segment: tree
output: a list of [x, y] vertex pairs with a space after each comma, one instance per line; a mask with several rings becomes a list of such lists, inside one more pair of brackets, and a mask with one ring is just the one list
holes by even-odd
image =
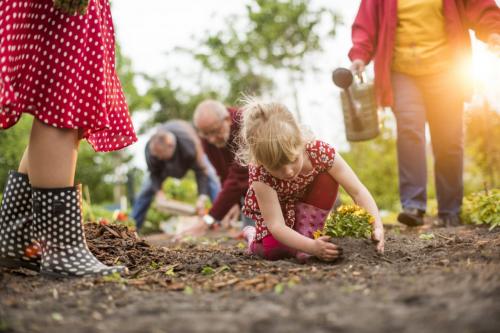
[[194, 110], [198, 103], [207, 98], [217, 99], [220, 96], [215, 92], [210, 90], [196, 93], [189, 93], [179, 88], [174, 88], [169, 79], [165, 78], [160, 79], [156, 78], [147, 78], [151, 85], [144, 97], [147, 108], [151, 114], [149, 118], [141, 127], [139, 132], [143, 133], [155, 125], [161, 123], [165, 122], [171, 119], [179, 119], [190, 120]]
[[[247, 6], [246, 18], [231, 17], [226, 20], [227, 28], [209, 35], [206, 39], [201, 40], [199, 47], [191, 51], [195, 58], [210, 72], [222, 75], [230, 84], [225, 98], [227, 102], [233, 103], [241, 97], [241, 93], [260, 95], [274, 87], [276, 72], [281, 70], [288, 75], [292, 88], [296, 103], [295, 107], [299, 116], [297, 82], [301, 81], [305, 71], [314, 67], [306, 65], [306, 58], [316, 52], [321, 51], [321, 42], [330, 36], [334, 35], [336, 25], [340, 22], [338, 15], [324, 8], [312, 9], [309, 0], [251, 0]], [[326, 35], [319, 32], [319, 28], [325, 19], [330, 19], [330, 29]], [[240, 27], [241, 22], [245, 23]]]

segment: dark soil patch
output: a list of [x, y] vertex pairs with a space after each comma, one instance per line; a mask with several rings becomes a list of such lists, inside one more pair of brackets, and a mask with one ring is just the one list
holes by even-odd
[[86, 224], [90, 249], [106, 264], [125, 264], [131, 273], [127, 277], [91, 278], [67, 280], [48, 279], [27, 271], [0, 269], [0, 332], [284, 332], [393, 332], [498, 332], [500, 325], [500, 231], [466, 227], [431, 230], [434, 239], [420, 239], [418, 232], [401, 232], [397, 229], [387, 231], [386, 252], [383, 256], [376, 255], [370, 240], [344, 239], [337, 241], [344, 249], [344, 258], [336, 263], [313, 261], [303, 264], [290, 260], [271, 262], [246, 256], [241, 241], [221, 237], [205, 239], [179, 245], [170, 244], [168, 239], [155, 238], [156, 246], [151, 245], [123, 227]]

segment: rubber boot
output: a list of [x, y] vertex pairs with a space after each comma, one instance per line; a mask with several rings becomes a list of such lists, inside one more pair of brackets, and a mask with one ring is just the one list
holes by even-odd
[[27, 175], [10, 170], [3, 195], [0, 211], [0, 266], [15, 268], [23, 267], [33, 270], [38, 271], [40, 267], [40, 250], [37, 244], [33, 240], [31, 228], [33, 224], [32, 214], [31, 193], [31, 187]]
[[81, 203], [81, 186], [56, 189], [49, 189], [33, 188], [32, 193], [33, 197], [34, 225], [35, 238], [39, 241], [41, 249], [41, 274], [56, 277], [79, 277], [92, 275], [103, 276], [115, 273], [126, 273], [127, 269], [123, 266], [109, 267], [100, 262], [90, 251], [87, 245], [84, 233]]

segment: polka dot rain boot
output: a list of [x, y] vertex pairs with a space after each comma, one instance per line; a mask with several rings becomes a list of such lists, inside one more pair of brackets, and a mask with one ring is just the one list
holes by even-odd
[[31, 187], [27, 175], [10, 170], [3, 195], [0, 211], [0, 266], [14, 268], [24, 267], [33, 270], [38, 271], [40, 267], [40, 260], [39, 249], [37, 245], [32, 239], [32, 221]]
[[109, 267], [100, 262], [90, 251], [87, 245], [84, 233], [81, 203], [81, 186], [56, 189], [49, 189], [33, 188], [33, 203], [34, 233], [40, 244], [41, 250], [41, 274], [54, 277], [80, 277], [93, 275], [102, 276], [117, 273], [127, 273], [127, 268], [123, 266]]

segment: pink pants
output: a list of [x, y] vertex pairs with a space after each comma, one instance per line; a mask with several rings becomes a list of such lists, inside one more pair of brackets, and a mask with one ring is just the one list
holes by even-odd
[[[313, 238], [313, 232], [323, 227], [325, 219], [335, 202], [338, 192], [338, 183], [327, 173], [321, 173], [315, 179], [302, 199], [296, 206], [296, 221], [294, 226], [294, 230], [309, 238]], [[268, 235], [260, 241], [253, 242], [250, 246], [251, 252], [268, 260], [276, 260], [295, 256], [299, 257], [308, 255], [299, 252], [284, 245], [275, 239], [272, 235]]]

